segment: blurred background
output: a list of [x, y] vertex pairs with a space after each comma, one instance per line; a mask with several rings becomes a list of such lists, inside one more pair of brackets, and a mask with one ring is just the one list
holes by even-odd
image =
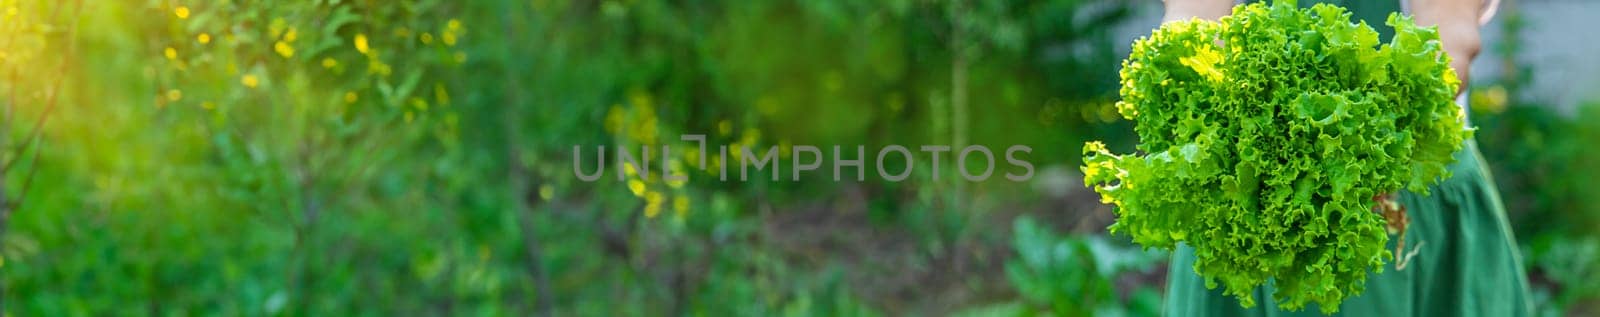
[[[348, 315], [771, 316], [974, 315], [1159, 316], [1168, 255], [1105, 233], [1114, 216], [1081, 182], [1079, 151], [1086, 140], [1104, 140], [1124, 153], [1135, 142], [1129, 124], [1116, 116], [1117, 70], [1132, 41], [1158, 26], [1160, 1], [1038, 0], [928, 0], [694, 1], [690, 0], [370, 1], [0, 0], [0, 151], [0, 272], [6, 316], [137, 315]], [[1496, 21], [1485, 28], [1485, 54], [1476, 61], [1470, 97], [1473, 123], [1513, 223], [1540, 315], [1600, 315], [1600, 89], [1600, 38], [1592, 30], [1600, 4], [1576, 0], [1506, 0]], [[957, 182], [947, 160], [935, 182], [931, 162], [919, 159], [907, 181], [805, 180], [720, 182], [712, 172], [692, 170], [686, 183], [608, 175], [591, 184], [573, 176], [572, 145], [693, 147], [680, 134], [705, 134], [711, 146], [862, 145], [874, 150], [889, 144], [1029, 145], [1036, 174], [1028, 181]], [[700, 157], [675, 150], [667, 164], [692, 167]]]

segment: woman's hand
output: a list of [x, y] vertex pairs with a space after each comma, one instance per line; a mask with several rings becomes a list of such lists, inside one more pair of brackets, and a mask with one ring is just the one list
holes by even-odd
[[1487, 21], [1497, 2], [1486, 0], [1411, 0], [1410, 9], [1418, 25], [1437, 25], [1443, 47], [1452, 58], [1451, 65], [1462, 82], [1458, 94], [1464, 91], [1468, 82], [1471, 63], [1481, 51], [1480, 25]]
[[1234, 5], [1234, 1], [1230, 0], [1164, 0], [1164, 12], [1162, 23], [1199, 18], [1205, 20], [1217, 20], [1221, 17], [1231, 13], [1231, 9]]

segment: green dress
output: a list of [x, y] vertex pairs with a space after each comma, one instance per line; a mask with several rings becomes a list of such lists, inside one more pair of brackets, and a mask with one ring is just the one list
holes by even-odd
[[[1402, 191], [1398, 201], [1407, 208], [1410, 222], [1406, 237], [1406, 253], [1420, 245], [1419, 251], [1404, 270], [1395, 270], [1395, 262], [1386, 263], [1382, 273], [1369, 273], [1364, 294], [1347, 298], [1336, 314], [1351, 316], [1524, 316], [1532, 314], [1527, 283], [1518, 249], [1496, 189], [1474, 141], [1468, 140], [1462, 150], [1454, 155], [1456, 161], [1449, 167], [1453, 176], [1431, 187], [1429, 196]], [[1180, 244], [1171, 260], [1164, 311], [1166, 316], [1323, 316], [1314, 302], [1301, 311], [1286, 311], [1279, 308], [1271, 296], [1273, 290], [1270, 283], [1254, 291], [1255, 306], [1243, 309], [1237, 299], [1222, 294], [1222, 289], [1206, 289], [1205, 280], [1194, 271], [1194, 249]], [[1382, 1], [1325, 1], [1347, 7], [1357, 19], [1383, 21], [1388, 13], [1398, 10], [1398, 3]], [[1393, 30], [1377, 22], [1373, 26], [1388, 38]], [[1393, 250], [1397, 239], [1391, 239], [1387, 248]]]

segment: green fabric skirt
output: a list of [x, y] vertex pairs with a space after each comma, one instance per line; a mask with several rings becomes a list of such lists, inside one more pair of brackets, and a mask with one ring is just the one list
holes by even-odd
[[[1396, 270], [1394, 261], [1387, 262], [1381, 273], [1369, 273], [1365, 293], [1345, 299], [1337, 314], [1352, 316], [1526, 316], [1531, 314], [1528, 288], [1518, 249], [1496, 189], [1474, 141], [1468, 140], [1461, 151], [1455, 154], [1456, 162], [1449, 166], [1453, 176], [1432, 187], [1428, 196], [1404, 191], [1398, 201], [1406, 207], [1410, 221], [1406, 239], [1407, 252], [1421, 244], [1420, 250], [1404, 270]], [[1323, 316], [1314, 302], [1301, 311], [1286, 311], [1279, 308], [1271, 296], [1274, 291], [1270, 284], [1258, 288], [1253, 295], [1257, 304], [1249, 308], [1242, 308], [1237, 299], [1222, 294], [1221, 289], [1206, 289], [1204, 279], [1193, 270], [1195, 258], [1192, 248], [1181, 244], [1174, 253], [1169, 270], [1165, 307], [1166, 316]], [[1393, 250], [1397, 239], [1390, 238], [1388, 249]]]

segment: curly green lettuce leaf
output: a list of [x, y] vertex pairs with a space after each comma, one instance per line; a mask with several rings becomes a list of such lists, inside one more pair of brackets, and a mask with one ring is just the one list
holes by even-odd
[[1366, 276], [1394, 256], [1388, 251], [1384, 218], [1372, 211], [1374, 196], [1405, 189], [1426, 194], [1427, 185], [1449, 176], [1447, 166], [1470, 132], [1452, 98], [1460, 84], [1440, 44], [1436, 29], [1416, 26], [1408, 17], [1392, 14], [1386, 23], [1397, 31], [1389, 43], [1380, 43], [1378, 33], [1364, 22], [1352, 23], [1346, 9], [1324, 4], [1302, 9], [1292, 1], [1236, 6], [1232, 14], [1217, 21], [1190, 20], [1167, 23], [1147, 37], [1136, 41], [1121, 71], [1121, 99], [1116, 106], [1121, 116], [1134, 122], [1139, 154], [1114, 154], [1096, 141], [1085, 146], [1085, 180], [1119, 216], [1111, 231], [1126, 234], [1142, 246], [1169, 249], [1182, 242], [1195, 248], [1195, 269], [1212, 289], [1219, 285], [1247, 307], [1254, 305], [1253, 290], [1271, 280], [1276, 290], [1272, 295], [1282, 308], [1297, 310], [1314, 301], [1331, 314], [1345, 298], [1362, 293]]

